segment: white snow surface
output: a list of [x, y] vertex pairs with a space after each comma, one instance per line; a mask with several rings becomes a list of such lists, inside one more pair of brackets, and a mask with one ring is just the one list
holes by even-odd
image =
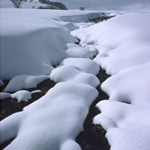
[[72, 47], [70, 48], [66, 51], [68, 55], [68, 56], [78, 58], [93, 58], [96, 54], [97, 52], [93, 50], [91, 50], [86, 47]]
[[20, 102], [23, 101], [28, 102], [28, 99], [29, 101], [32, 97], [32, 94], [42, 92], [39, 90], [37, 90], [30, 92], [26, 90], [20, 90], [12, 94], [5, 92], [0, 92], [0, 100], [4, 99], [9, 98], [17, 99], [19, 103]]
[[63, 60], [60, 65], [69, 66], [71, 66], [81, 71], [92, 74], [97, 75], [100, 69], [98, 64], [93, 61], [93, 60], [85, 58], [67, 58]]
[[149, 28], [150, 24], [150, 13], [128, 13], [130, 14], [119, 15], [107, 21], [88, 27], [84, 29], [81, 29], [73, 31], [72, 34], [80, 39], [81, 39], [81, 44], [90, 43], [88, 44], [93, 43], [97, 49], [98, 49], [99, 53], [95, 59], [95, 61], [105, 69], [108, 74], [114, 74], [118, 72], [123, 69], [133, 66], [143, 64], [149, 62], [150, 55], [149, 51], [150, 47], [149, 40], [150, 42], [150, 32]]
[[63, 24], [59, 23], [50, 17], [45, 13], [45, 17], [43, 18], [39, 15], [29, 15], [28, 12], [32, 13], [33, 10], [27, 10], [30, 12], [15, 9], [1, 9], [0, 14], [1, 12], [1, 34], [0, 32], [1, 40], [1, 48], [0, 46], [1, 54], [1, 70], [0, 79], [9, 79], [18, 75], [29, 74], [34, 75], [49, 74], [52, 68], [52, 65], [56, 65], [63, 59], [67, 57], [66, 49], [67, 49], [66, 44], [70, 42], [74, 42], [75, 38], [68, 33], [66, 28]]
[[150, 2], [149, 0], [131, 0], [133, 1], [129, 0], [54, 0], [52, 1], [57, 1], [61, 2], [65, 4], [67, 8], [72, 9], [76, 9], [82, 7], [84, 7], [86, 9], [91, 9], [95, 10], [93, 9], [104, 10], [132, 10], [130, 11], [135, 10], [140, 10], [138, 9], [142, 10], [142, 9], [144, 10], [149, 8]]
[[94, 99], [98, 96], [97, 90], [91, 86], [78, 83], [70, 82], [60, 82], [55, 87], [48, 91], [48, 93], [37, 101], [26, 107], [25, 107], [23, 111], [12, 115], [1, 121], [0, 124], [1, 143], [10, 139], [13, 138], [15, 139], [4, 149], [10, 150], [14, 150], [19, 149], [24, 150], [28, 148], [31, 150], [44, 150], [49, 149], [56, 150], [60, 149], [61, 150], [67, 150], [69, 145], [69, 149], [76, 150], [80, 150], [80, 146], [74, 141], [76, 137], [83, 128], [83, 123], [85, 118], [88, 113], [89, 107]]
[[81, 83], [93, 86], [93, 87], [97, 87], [100, 83], [98, 79], [95, 75], [87, 73], [80, 71], [75, 68], [71, 66], [61, 66], [57, 68], [52, 70], [52, 71], [50, 75], [51, 80], [55, 81], [56, 82], [64, 82], [67, 81], [65, 82], [69, 81], [70, 82]]
[[[87, 20], [89, 19], [88, 14], [91, 18], [95, 15], [99, 16], [102, 15], [98, 12], [86, 11], [85, 12], [77, 10], [72, 11], [68, 10], [69, 11], [44, 10], [22, 9], [0, 9], [1, 27], [0, 38], [1, 36], [1, 45], [0, 49], [1, 55], [1, 70], [0, 79], [10, 79], [16, 76], [21, 75], [27, 74], [32, 75], [49, 75], [54, 65], [54, 66], [60, 63], [63, 59], [68, 57], [66, 50], [69, 48], [65, 45], [68, 43], [72, 43], [77, 42], [75, 38], [69, 34], [70, 30], [77, 28], [76, 26], [71, 23], [66, 21], [72, 18], [79, 20], [89, 21]], [[90, 51], [83, 53], [89, 57], [93, 56], [93, 52]], [[62, 20], [63, 19], [67, 22], [63, 22]]]
[[144, 13], [130, 13], [119, 15], [107, 21], [85, 28], [83, 28], [73, 31], [72, 34], [82, 40], [79, 44], [88, 46], [92, 43], [99, 52], [98, 56], [93, 60], [96, 62], [103, 68], [105, 69], [107, 73], [112, 75], [101, 85], [102, 90], [109, 95], [109, 100], [104, 100], [96, 105], [100, 109], [101, 113], [94, 118], [94, 124], [101, 124], [107, 132], [106, 137], [111, 146], [111, 150], [142, 150], [149, 150], [150, 144], [150, 121], [149, 117], [150, 111], [150, 78], [149, 80], [150, 72], [150, 29], [149, 30], [150, 22], [150, 13], [146, 12]]
[[8, 84], [4, 90], [6, 92], [14, 92], [22, 89], [26, 89], [33, 88], [37, 87], [38, 84], [45, 80], [49, 78], [48, 76], [44, 75], [37, 76], [25, 75], [19, 75], [21, 76], [17, 76], [11, 79]]

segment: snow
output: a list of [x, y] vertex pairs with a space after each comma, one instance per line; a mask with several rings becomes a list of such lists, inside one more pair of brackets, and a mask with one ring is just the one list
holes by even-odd
[[13, 3], [9, 0], [1, 0], [0, 3], [0, 8], [14, 8], [14, 7]]
[[149, 40], [150, 42], [150, 32], [149, 28], [150, 24], [149, 17], [150, 19], [150, 14], [147, 12], [143, 13], [130, 13], [119, 15], [107, 21], [85, 28], [81, 28], [72, 32], [72, 34], [81, 40], [80, 45], [90, 46], [90, 43], [93, 43], [94, 47], [99, 51], [99, 53], [94, 60], [96, 62], [112, 76], [102, 83], [101, 87], [103, 91], [109, 95], [109, 100], [104, 100], [98, 103], [97, 106], [100, 109], [101, 113], [94, 118], [93, 122], [96, 124], [101, 124], [107, 132], [106, 133], [106, 137], [108, 141], [111, 146], [111, 150], [134, 150], [132, 149], [139, 150], [149, 150], [150, 144], [150, 133], [148, 132], [150, 129], [149, 109], [150, 105], [150, 93], [149, 95], [150, 87], [150, 82], [149, 78], [150, 74], [150, 57], [149, 53], [150, 47]]
[[[108, 74], [114, 74], [118, 72], [123, 69], [136, 65], [144, 64], [145, 63], [149, 62], [150, 55], [149, 51], [150, 47], [149, 43], [150, 39], [149, 21], [150, 15], [149, 13], [129, 13], [131, 14], [119, 15], [109, 20], [83, 29], [76, 30], [71, 33], [75, 36], [76, 36], [81, 39], [81, 44], [88, 43], [94, 43], [95, 47], [95, 48], [99, 50], [99, 54], [95, 59], [95, 61], [105, 69]], [[144, 23], [144, 28], [143, 26]], [[120, 33], [122, 34], [117, 34]]]
[[[50, 77], [54, 82], [59, 82], [42, 97], [33, 103], [24, 108], [23, 111], [13, 114], [0, 122], [0, 144], [12, 139], [14, 140], [4, 149], [13, 150], [19, 149], [23, 150], [27, 149], [34, 150], [45, 150], [50, 148], [53, 150], [66, 150], [70, 149], [77, 150], [81, 149], [79, 145], [75, 142], [76, 137], [83, 129], [83, 123], [89, 111], [89, 107], [99, 94], [95, 88], [99, 85], [99, 79], [95, 76], [99, 70], [99, 66], [106, 70], [106, 73], [113, 75], [101, 84], [101, 89], [109, 95], [109, 99], [99, 102], [96, 106], [100, 109], [101, 113], [94, 117], [93, 123], [97, 124], [101, 124], [106, 131], [106, 137], [111, 146], [111, 150], [149, 150], [150, 144], [150, 121], [149, 117], [150, 111], [149, 109], [150, 105], [150, 78], [150, 58], [150, 42], [150, 32], [149, 28], [150, 24], [150, 14], [148, 8], [149, 0], [140, 1], [140, 0], [129, 2], [128, 0], [119, 2], [117, 0], [95, 1], [76, 1], [73, 6], [73, 1], [61, 0], [70, 8], [78, 8], [82, 6], [90, 9], [95, 8], [111, 10], [117, 7], [116, 11], [121, 10], [114, 18], [97, 24], [89, 23], [84, 23], [93, 17], [103, 15], [95, 11], [85, 11], [70, 10], [66, 11], [32, 10], [0, 9], [1, 25], [1, 69], [0, 84], [3, 85], [3, 79], [11, 79], [4, 91], [0, 93], [0, 98], [15, 98], [19, 101], [28, 101], [33, 93], [38, 91], [29, 92], [23, 89], [35, 87], [41, 82]], [[75, 37], [81, 40], [79, 45], [73, 43], [78, 42]], [[97, 55], [94, 61], [88, 59], [93, 57]], [[16, 92], [12, 94], [5, 92]]]
[[99, 53], [94, 60], [97, 63], [104, 69], [106, 70], [106, 73], [112, 75], [112, 76], [102, 83], [101, 87], [103, 91], [109, 95], [109, 99], [101, 101], [96, 105], [102, 113], [93, 118], [95, 119], [92, 121], [96, 124], [100, 124], [106, 131], [106, 137], [108, 141], [111, 146], [111, 150], [134, 150], [149, 150], [150, 144], [150, 133], [147, 131], [150, 131], [150, 121], [149, 117], [150, 111], [149, 109], [150, 105], [150, 78], [149, 80], [150, 72], [150, 42], [150, 32], [149, 28], [150, 24], [150, 13], [148, 12], [141, 13], [137, 12], [131, 13], [132, 12], [118, 15], [112, 18], [107, 21], [99, 23], [98, 24], [83, 28], [81, 28], [71, 32], [71, 34], [75, 36], [81, 40], [80, 43], [82, 46], [89, 47], [93, 46], [97, 49]]
[[4, 84], [4, 83], [1, 79], [0, 81], [0, 86], [1, 88]]
[[4, 92], [0, 92], [0, 100], [10, 98], [17, 99], [19, 103], [20, 102], [23, 101], [28, 102], [28, 99], [29, 101], [32, 97], [32, 94], [42, 92], [39, 90], [37, 90], [30, 92], [26, 90], [20, 90], [12, 94]]
[[150, 74], [150, 63], [145, 63], [147, 64], [140, 65], [133, 67], [128, 68], [130, 69], [125, 69], [121, 71], [104, 82], [101, 86], [104, 91], [110, 95], [110, 100], [121, 101], [129, 103], [136, 105], [150, 105], [150, 92], [149, 94], [150, 88], [150, 78], [149, 80]]
[[59, 1], [66, 5], [67, 8], [72, 9], [78, 9], [76, 8], [80, 9], [78, 8], [83, 7], [86, 9], [90, 9], [95, 10], [95, 9], [102, 10], [132, 10], [130, 11], [135, 10], [142, 10], [142, 9], [144, 10], [149, 8], [150, 1], [148, 0], [131, 0], [133, 1], [129, 0], [52, 0], [55, 1]]
[[30, 148], [30, 150], [35, 150], [35, 149], [39, 150], [48, 149], [50, 148], [54, 150], [59, 149], [63, 150], [67, 150], [69, 145], [71, 148], [75, 148], [75, 150], [80, 150], [80, 146], [74, 141], [76, 137], [83, 128], [83, 123], [85, 118], [88, 113], [88, 109], [92, 102], [98, 95], [98, 93], [96, 89], [90, 86], [84, 84], [76, 83], [60, 82], [55, 87], [49, 90], [47, 94], [35, 102], [28, 106], [24, 108], [23, 112], [16, 113], [8, 117], [0, 122], [1, 143], [15, 137], [15, 139], [5, 148], [9, 150], [21, 149], [25, 149]]
[[30, 92], [25, 90], [21, 90], [19, 91], [15, 92], [17, 93], [11, 94], [11, 98], [17, 99], [19, 101], [17, 102], [25, 101], [26, 102], [32, 98], [32, 94], [34, 93], [38, 93], [42, 91], [38, 90], [37, 90]]
[[[88, 11], [84, 12], [75, 10], [73, 11], [61, 11], [51, 10], [39, 10], [27, 9], [29, 10], [23, 9], [0, 9], [1, 25], [1, 34], [0, 32], [1, 40], [1, 70], [0, 79], [10, 79], [16, 76], [21, 75], [27, 74], [32, 75], [49, 75], [53, 67], [59, 64], [63, 59], [68, 57], [68, 53], [75, 53], [77, 56], [76, 52], [68, 52], [72, 50], [65, 51], [69, 48], [65, 45], [68, 43], [73, 43], [77, 41], [74, 37], [69, 34], [70, 30], [77, 28], [76, 26], [71, 23], [65, 22], [62, 21], [63, 17], [68, 18], [78, 18], [78, 20], [82, 20], [82, 18], [86, 18], [84, 20], [88, 21], [88, 15], [94, 18], [94, 14], [101, 16], [101, 12], [96, 12]], [[85, 50], [83, 54], [87, 57], [92, 57], [94, 52], [88, 51], [90, 50]]]
[[98, 52], [94, 51], [93, 51], [85, 47], [86, 48], [82, 47], [74, 47], [70, 48], [66, 51], [68, 55], [68, 56], [78, 58], [93, 58], [96, 54]]
[[81, 71], [92, 74], [97, 75], [100, 69], [97, 63], [96, 63], [92, 60], [85, 58], [67, 58], [63, 60], [60, 65], [71, 66]]
[[44, 75], [37, 76], [25, 75], [19, 75], [21, 76], [17, 76], [11, 79], [8, 84], [4, 90], [6, 92], [14, 92], [22, 89], [26, 89], [33, 88], [37, 87], [38, 84], [45, 80], [49, 78], [48, 76]]
[[59, 67], [55, 69], [53, 69], [50, 75], [51, 80], [52, 80], [56, 82], [62, 82], [69, 81], [77, 83], [82, 83], [93, 86], [94, 87], [96, 87], [100, 84], [99, 81], [95, 75], [87, 73], [82, 72], [71, 66], [62, 66], [60, 67]]
[[[24, 13], [25, 11], [13, 9], [7, 10], [2, 9], [1, 12], [1, 35], [0, 33], [1, 39], [1, 74], [0, 79], [9, 79], [14, 77], [18, 75], [28, 74], [35, 75], [40, 75], [44, 74], [48, 75], [51, 71], [53, 65], [57, 65], [61, 60], [67, 57], [66, 49], [67, 49], [66, 43], [68, 43], [76, 41], [74, 37], [73, 37], [66, 31], [66, 27], [60, 24], [56, 21], [49, 17], [49, 15], [43, 19], [43, 18], [37, 15], [37, 17]], [[17, 15], [17, 14], [21, 12], [21, 15]]]

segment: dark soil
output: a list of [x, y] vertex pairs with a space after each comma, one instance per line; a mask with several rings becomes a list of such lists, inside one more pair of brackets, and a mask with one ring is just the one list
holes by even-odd
[[[81, 146], [82, 150], [110, 150], [110, 146], [106, 138], [105, 137], [106, 131], [99, 125], [95, 125], [92, 123], [95, 116], [100, 113], [99, 109], [94, 106], [100, 101], [106, 99], [108, 99], [108, 95], [101, 90], [99, 86], [97, 89], [99, 91], [99, 95], [95, 101], [92, 104], [90, 108], [89, 113], [84, 123], [84, 130], [78, 135], [76, 139], [77, 143]], [[105, 71], [101, 69], [98, 75], [96, 76], [100, 79], [101, 83], [105, 81], [109, 76], [105, 73]]]

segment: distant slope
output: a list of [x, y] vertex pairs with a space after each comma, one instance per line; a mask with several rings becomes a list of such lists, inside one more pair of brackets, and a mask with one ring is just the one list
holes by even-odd
[[108, 10], [115, 9], [125, 9], [129, 8], [134, 9], [145, 9], [146, 7], [150, 7], [150, 0], [54, 0], [52, 1], [57, 1], [61, 2], [65, 4], [67, 8], [71, 9], [75, 9], [81, 7], [85, 7], [87, 9], [99, 9], [106, 10], [110, 9]]

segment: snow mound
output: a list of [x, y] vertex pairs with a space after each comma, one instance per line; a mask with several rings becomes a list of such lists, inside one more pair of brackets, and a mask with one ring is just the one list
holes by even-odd
[[133, 104], [140, 105], [150, 105], [150, 84], [150, 63], [146, 63], [148, 64], [141, 65], [127, 69], [125, 69], [116, 74], [109, 78], [101, 85], [102, 89], [103, 90], [110, 95], [110, 100], [120, 101]]
[[91, 50], [87, 48], [81, 47], [72, 47], [70, 48], [66, 51], [68, 55], [68, 56], [78, 58], [93, 58], [97, 53], [97, 51]]
[[105, 22], [100, 23], [87, 28], [83, 29], [76, 30], [72, 32], [73, 35], [81, 39], [81, 44], [84, 43], [94, 43], [96, 48], [99, 50], [99, 54], [94, 60], [105, 69], [108, 74], [114, 74], [118, 72], [123, 69], [133, 66], [143, 64], [149, 62], [150, 55], [149, 51], [150, 47], [149, 43], [150, 39], [149, 21], [150, 15], [149, 13], [130, 13], [123, 15], [119, 15]]
[[102, 112], [101, 114], [96, 116], [94, 119], [94, 123], [97, 124], [101, 124], [107, 131], [106, 136], [109, 141], [111, 145], [111, 150], [127, 150], [125, 149], [132, 150], [134, 149], [137, 150], [148, 150], [150, 146], [150, 135], [148, 131], [150, 130], [150, 116], [149, 118], [150, 111], [149, 109], [150, 105], [141, 106], [131, 105], [120, 102], [115, 101], [105, 100], [106, 101], [98, 102], [97, 106]]
[[[46, 15], [46, 12], [40, 14], [37, 10], [37, 15], [30, 15], [27, 13], [31, 12], [32, 14], [32, 10], [27, 10], [30, 12], [24, 13], [28, 11], [17, 9], [11, 9], [7, 11], [6, 9], [1, 9], [1, 31], [0, 35], [1, 39], [1, 45], [0, 49], [1, 55], [1, 70], [0, 79], [10, 79], [18, 75], [28, 74], [35, 75], [41, 75], [43, 74], [48, 75], [51, 71], [53, 67], [52, 66], [60, 63], [63, 59], [67, 57], [66, 49], [67, 49], [66, 44], [76, 41], [75, 38], [70, 35], [67, 31], [65, 26], [52, 18], [53, 14], [50, 18], [50, 15]], [[45, 17], [41, 16], [41, 15], [45, 14]]]
[[[59, 0], [64, 4], [65, 4], [67, 8], [72, 9], [90, 9], [95, 10], [93, 9], [102, 10], [137, 10], [148, 9], [150, 4], [150, 1], [148, 0], [141, 0], [143, 1], [139, 0], [120, 0], [122, 1], [118, 0], [91, 0], [93, 1], [89, 0]], [[55, 1], [59, 1], [57, 0], [52, 0]]]
[[34, 93], [38, 93], [42, 91], [38, 90], [37, 90], [30, 92], [26, 90], [22, 90], [18, 91], [12, 94], [4, 92], [0, 92], [0, 100], [4, 99], [9, 98], [17, 99], [19, 101], [17, 102], [25, 101], [26, 102], [32, 98], [32, 94]]
[[83, 123], [85, 119], [88, 112], [89, 107], [93, 101], [98, 95], [98, 93], [96, 89], [90, 86], [82, 84], [62, 82], [63, 83], [58, 83], [55, 87], [48, 91], [46, 95], [41, 98], [37, 101], [24, 108], [23, 112], [16, 113], [8, 117], [0, 122], [0, 127], [1, 125], [0, 132], [1, 136], [0, 143], [2, 143], [14, 137], [14, 140], [5, 148], [8, 150], [13, 150], [20, 149], [24, 150], [30, 148], [30, 150], [42, 150], [52, 148], [50, 149], [56, 150], [60, 149], [63, 150], [67, 150], [68, 146], [72, 149], [79, 150], [80, 146], [74, 141], [76, 137], [83, 128]]
[[82, 83], [93, 86], [93, 87], [97, 87], [100, 84], [98, 79], [95, 75], [87, 73], [82, 72], [71, 66], [67, 66], [69, 65], [66, 66], [62, 66], [52, 70], [51, 74], [50, 75], [51, 80], [55, 81], [56, 82], [62, 82], [69, 81], [77, 83]]
[[48, 76], [44, 75], [37, 76], [25, 75], [19, 75], [21, 76], [17, 76], [11, 79], [8, 84], [4, 90], [6, 92], [13, 92], [18, 91], [22, 89], [26, 89], [33, 88], [37, 87], [38, 84], [45, 80], [49, 78]]
[[92, 60], [85, 58], [67, 58], [63, 60], [60, 65], [69, 66], [71, 66], [79, 70], [87, 73], [94, 74], [94, 75], [98, 74], [98, 73], [100, 69], [97, 63], [96, 63]]
[[42, 92], [40, 90], [36, 90], [31, 92], [25, 90], [21, 90], [19, 91], [15, 92], [17, 93], [11, 94], [11, 98], [17, 99], [19, 101], [17, 102], [25, 101], [26, 102], [30, 99], [31, 99], [33, 93], [37, 93]]

